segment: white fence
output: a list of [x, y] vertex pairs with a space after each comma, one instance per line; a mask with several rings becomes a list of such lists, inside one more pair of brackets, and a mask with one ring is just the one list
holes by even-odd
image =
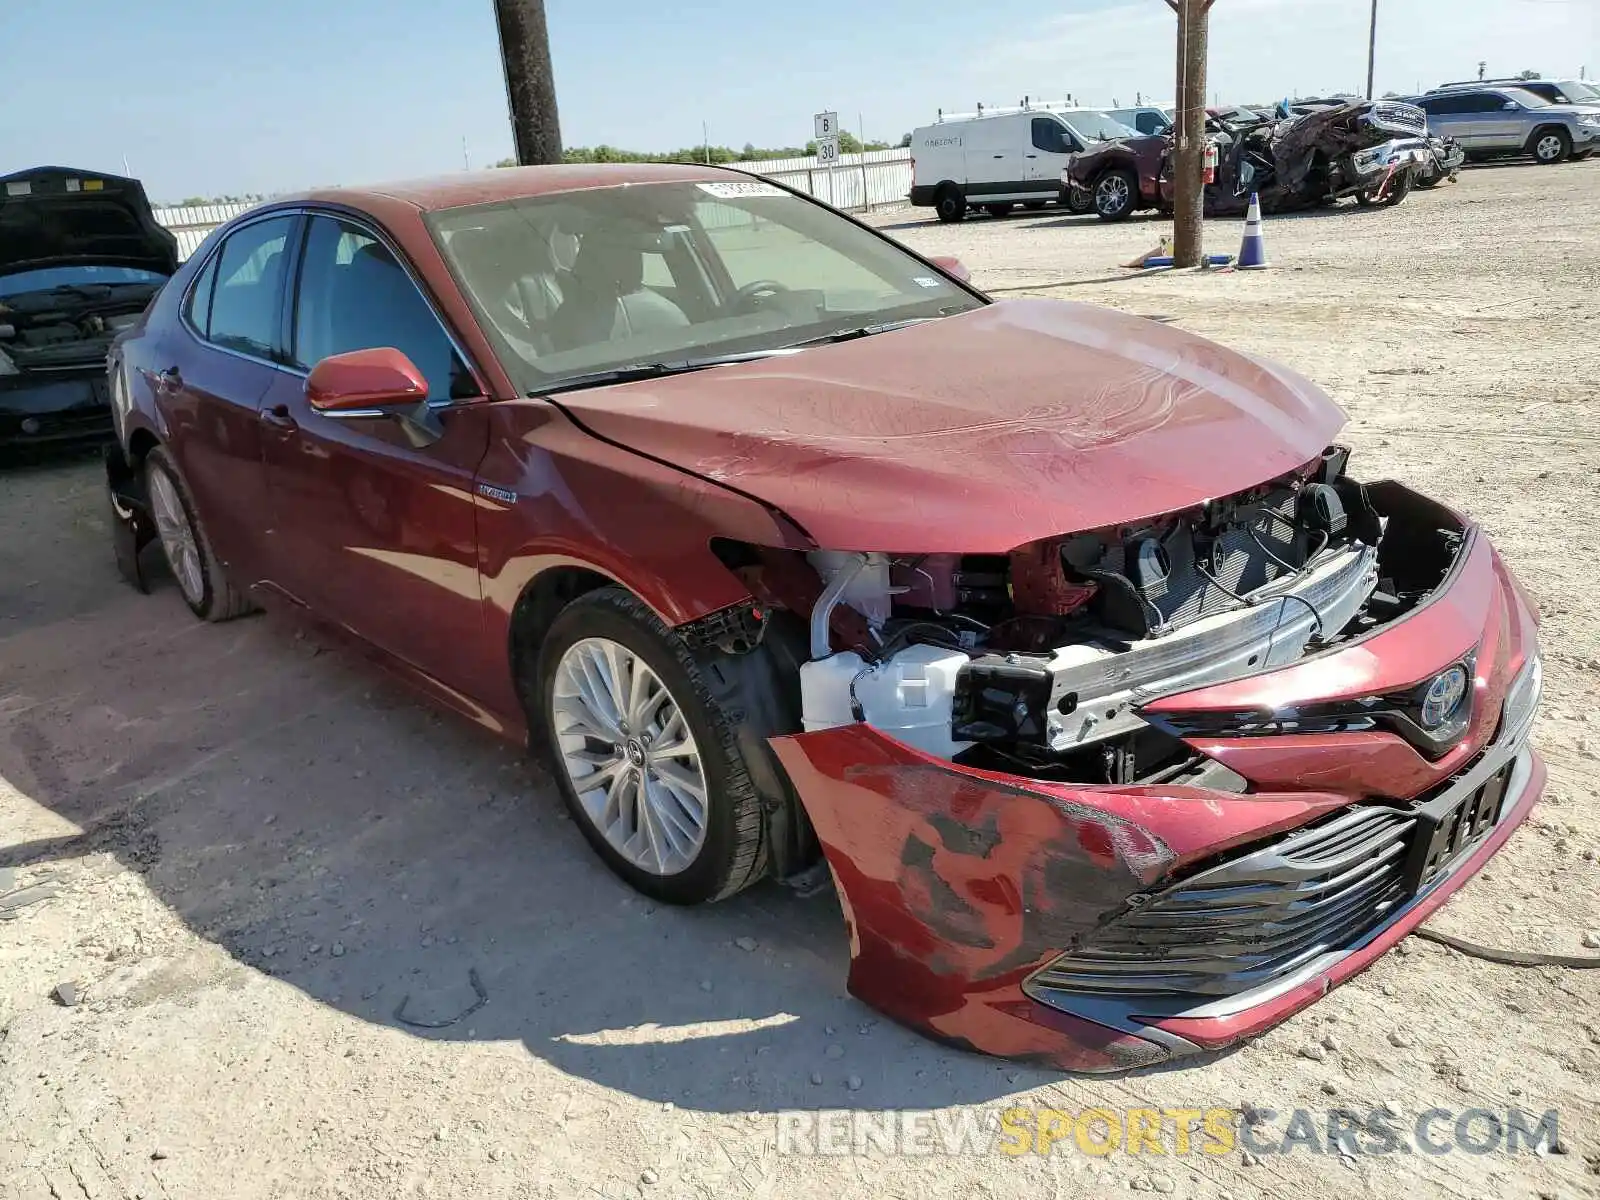
[[[814, 157], [727, 164], [732, 168], [770, 178], [843, 209], [855, 211], [905, 201], [913, 181], [910, 150], [899, 148], [844, 156], [842, 161], [830, 169], [819, 165]], [[176, 235], [180, 259], [186, 259], [215, 227], [257, 206], [252, 202], [154, 209], [156, 219]]]
[[180, 262], [192, 254], [214, 228], [258, 205], [254, 203], [238, 203], [160, 208], [153, 210], [156, 220], [171, 231], [176, 237]]

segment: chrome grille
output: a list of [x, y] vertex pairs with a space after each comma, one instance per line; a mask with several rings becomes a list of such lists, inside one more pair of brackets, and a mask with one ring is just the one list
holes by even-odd
[[1253, 988], [1365, 933], [1406, 900], [1403, 872], [1415, 819], [1395, 809], [1366, 808], [1347, 811], [1274, 844], [1203, 871], [1159, 894], [1093, 934], [1086, 945], [1065, 954], [1032, 978], [1035, 986], [1078, 992], [1227, 995]]
[[1529, 769], [1525, 747], [1542, 690], [1542, 664], [1534, 653], [1508, 689], [1497, 738], [1473, 764], [1404, 808], [1371, 806], [1349, 809], [1205, 870], [1148, 897], [1132, 897], [1129, 908], [1030, 977], [1022, 986], [1033, 999], [1070, 1011], [1079, 1003], [1139, 997], [1146, 1011], [1189, 1009], [1193, 998], [1216, 998], [1266, 992], [1348, 951], [1434, 888], [1487, 839], [1519, 797]]

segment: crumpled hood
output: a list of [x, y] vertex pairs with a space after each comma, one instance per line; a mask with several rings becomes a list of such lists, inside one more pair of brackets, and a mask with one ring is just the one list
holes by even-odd
[[1014, 300], [901, 330], [788, 356], [558, 396], [559, 405], [598, 435], [758, 498], [785, 513], [825, 548], [866, 551], [999, 553], [1043, 537], [1122, 523], [1185, 508], [1268, 481], [1317, 457], [1344, 424], [1344, 415], [1322, 391], [1298, 375], [1164, 324], [1094, 306], [1045, 300]]
[[103, 263], [136, 267], [171, 275], [178, 266], [176, 239], [156, 221], [140, 181], [90, 171], [48, 166], [29, 169], [0, 177], [0, 273], [68, 263]]

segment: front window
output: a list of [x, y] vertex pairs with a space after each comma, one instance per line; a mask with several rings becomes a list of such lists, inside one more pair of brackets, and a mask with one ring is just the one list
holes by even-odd
[[290, 360], [309, 370], [326, 357], [358, 350], [385, 347], [399, 348], [429, 382], [429, 400], [445, 400], [471, 394], [470, 380], [432, 309], [389, 249], [365, 229], [330, 217], [312, 217], [306, 238], [294, 312]]
[[163, 284], [167, 277], [159, 272], [124, 266], [87, 264], [56, 266], [33, 269], [0, 276], [0, 297], [20, 295], [24, 293], [74, 287], [134, 284]]
[[1081, 139], [1089, 142], [1118, 140], [1138, 136], [1137, 131], [1102, 113], [1091, 113], [1073, 112], [1064, 117], [1067, 123]]
[[819, 206], [761, 180], [725, 180], [621, 186], [531, 197], [434, 213], [428, 219], [435, 238], [514, 382], [532, 393], [571, 377], [644, 364], [786, 348], [868, 326], [949, 315], [983, 303], [890, 242]]

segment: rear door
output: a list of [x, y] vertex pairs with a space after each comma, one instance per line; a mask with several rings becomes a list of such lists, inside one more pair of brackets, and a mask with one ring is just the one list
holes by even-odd
[[288, 252], [299, 218], [293, 214], [277, 214], [236, 227], [212, 252], [183, 300], [180, 331], [161, 341], [146, 375], [167, 423], [168, 445], [197, 504], [206, 535], [238, 585], [246, 588], [262, 578], [266, 504], [258, 419], [259, 401], [284, 371], [283, 313]]
[[[396, 249], [371, 226], [345, 215], [309, 214], [289, 314], [289, 362], [297, 375], [269, 393], [262, 407], [262, 442], [271, 519], [270, 554], [274, 581], [317, 613], [448, 687], [469, 694], [477, 690], [492, 654], [484, 647], [477, 565], [476, 506], [489, 502], [476, 492], [475, 474], [488, 446], [487, 400], [455, 343]], [[419, 446], [391, 414], [330, 417], [310, 408], [303, 378], [324, 356], [381, 346], [400, 349], [429, 380], [429, 401], [443, 436]]]

